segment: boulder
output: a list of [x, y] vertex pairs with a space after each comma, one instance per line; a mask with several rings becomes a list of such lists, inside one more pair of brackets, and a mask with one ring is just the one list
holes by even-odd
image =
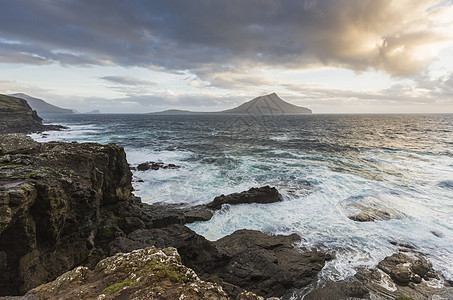
[[378, 267], [390, 276], [397, 284], [402, 285], [407, 285], [411, 282], [420, 283], [422, 278], [426, 280], [437, 277], [436, 273], [432, 266], [424, 257], [419, 254], [412, 256], [400, 252], [387, 257], [378, 264]]
[[136, 169], [139, 171], [155, 170], [164, 169], [177, 169], [181, 167], [171, 163], [169, 164], [165, 164], [162, 162], [155, 162], [149, 161], [151, 162], [147, 162], [139, 164]]
[[282, 196], [275, 187], [265, 186], [257, 188], [252, 188], [246, 191], [239, 193], [235, 193], [227, 195], [222, 195], [214, 198], [214, 200], [205, 206], [209, 208], [215, 210], [220, 209], [223, 204], [233, 204], [256, 203], [260, 203], [264, 204], [277, 202], [282, 201]]
[[276, 296], [280, 297], [289, 290], [295, 288], [301, 288], [307, 285], [315, 279], [318, 273], [324, 266], [326, 260], [331, 258], [326, 252], [311, 250], [302, 251], [293, 247], [295, 243], [300, 242], [301, 238], [295, 234], [284, 236], [279, 235], [273, 236], [255, 230], [239, 230], [213, 243], [223, 257], [224, 265], [210, 272], [216, 274], [226, 282], [231, 283], [245, 289], [266, 297]]
[[397, 219], [398, 217], [396, 213], [392, 211], [373, 207], [371, 206], [357, 205], [353, 205], [357, 208], [361, 210], [361, 212], [357, 213], [357, 214], [349, 216], [348, 218], [354, 221], [361, 222], [371, 222], [379, 220], [384, 220]]

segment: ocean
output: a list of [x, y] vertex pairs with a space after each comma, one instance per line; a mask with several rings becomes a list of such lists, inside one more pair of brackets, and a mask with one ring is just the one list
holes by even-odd
[[[230, 116], [208, 115], [177, 116], [137, 115], [77, 115], [44, 115], [44, 121], [69, 126], [68, 130], [31, 135], [38, 141], [66, 141], [116, 143], [125, 148], [129, 163], [133, 166], [149, 161], [172, 163], [182, 167], [177, 169], [134, 171], [134, 193], [147, 203], [183, 203], [189, 206], [208, 203], [216, 196], [266, 185], [275, 186], [283, 196], [284, 202], [269, 204], [225, 205], [210, 221], [188, 224], [190, 228], [210, 240], [215, 240], [242, 228], [259, 230], [271, 234], [299, 234], [303, 241], [295, 247], [309, 248], [320, 247], [334, 250], [337, 258], [328, 262], [319, 277], [328, 280], [339, 280], [354, 275], [356, 267], [373, 267], [385, 257], [398, 251], [398, 244], [406, 244], [425, 254], [436, 270], [440, 270], [447, 279], [453, 280], [453, 115], [316, 115], [282, 116]], [[367, 222], [355, 222], [348, 217], [364, 212], [377, 210], [386, 212], [390, 219]]]

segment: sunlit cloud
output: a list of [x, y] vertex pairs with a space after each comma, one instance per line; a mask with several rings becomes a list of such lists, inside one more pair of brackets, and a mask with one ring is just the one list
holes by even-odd
[[370, 69], [380, 70], [396, 76], [406, 76], [414, 74], [426, 67], [441, 49], [451, 45], [453, 28], [452, 22], [453, 8], [451, 1], [381, 0], [258, 1], [170, 1], [160, 2], [138, 1], [119, 2], [91, 1], [47, 1], [43, 3], [22, 0], [4, 2], [0, 14], [0, 37], [3, 41], [14, 40], [22, 42], [14, 44], [1, 43], [2, 54], [0, 60], [4, 62], [41, 63], [58, 62], [65, 65], [85, 65], [156, 66], [171, 71], [188, 70], [194, 74], [202, 73], [206, 68], [248, 65], [258, 69], [262, 65], [283, 68], [293, 68], [304, 69], [315, 64], [347, 68], [360, 72]]

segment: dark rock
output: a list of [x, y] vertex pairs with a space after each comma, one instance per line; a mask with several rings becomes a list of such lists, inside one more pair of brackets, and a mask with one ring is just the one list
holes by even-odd
[[439, 238], [443, 238], [444, 236], [444, 234], [440, 232], [432, 230], [433, 231], [430, 231], [433, 235]]
[[215, 210], [220, 209], [223, 204], [232, 204], [255, 203], [262, 203], [264, 204], [277, 202], [282, 200], [282, 197], [276, 188], [268, 186], [257, 188], [252, 188], [246, 191], [239, 193], [235, 193], [227, 195], [223, 195], [216, 197], [213, 201], [206, 205], [209, 208]]
[[378, 267], [390, 276], [397, 284], [402, 285], [407, 285], [411, 282], [419, 284], [421, 282], [420, 278], [424, 278], [426, 280], [436, 277], [435, 272], [431, 265], [425, 258], [420, 255], [416, 255], [415, 258], [406, 254], [402, 253], [397, 253], [387, 257], [378, 264]]
[[[84, 144], [73, 143], [69, 144], [53, 142], [37, 146], [31, 141], [27, 147], [15, 147], [13, 151], [7, 150], [10, 154], [0, 157], [0, 161], [4, 162], [0, 167], [0, 178], [7, 178], [8, 182], [0, 185], [0, 252], [5, 258], [0, 266], [0, 295], [19, 294], [48, 281], [79, 264], [89, 256], [101, 220], [100, 216], [102, 207], [113, 204], [128, 203], [131, 196], [131, 174], [127, 165], [125, 154], [122, 148], [112, 144], [104, 146], [92, 143]], [[6, 139], [13, 144], [16, 137], [19, 141], [15, 144], [20, 144], [24, 136], [10, 135]]]
[[25, 133], [40, 132], [50, 130], [60, 130], [66, 127], [55, 125], [43, 125], [42, 120], [37, 114], [28, 104], [24, 99], [3, 95], [0, 94], [0, 134], [11, 133]]
[[182, 224], [191, 223], [197, 221], [206, 221], [211, 219], [213, 215], [211, 211], [204, 206], [187, 207], [177, 204], [168, 205], [162, 204], [155, 204], [153, 205], [147, 205], [143, 207], [147, 214], [152, 217], [153, 221], [153, 227], [161, 228], [173, 224]]
[[169, 164], [165, 164], [161, 162], [155, 162], [149, 161], [151, 162], [147, 162], [139, 164], [136, 169], [139, 171], [155, 170], [164, 169], [177, 169], [181, 167], [171, 163]]
[[224, 258], [224, 267], [210, 271], [216, 274], [226, 282], [231, 283], [245, 289], [267, 297], [274, 296], [280, 297], [288, 290], [294, 288], [300, 288], [305, 286], [315, 279], [318, 273], [323, 267], [328, 256], [324, 252], [318, 251], [302, 251], [294, 249], [294, 243], [300, 242], [300, 237], [295, 234], [288, 236], [270, 236], [258, 231], [248, 230], [239, 230], [234, 233], [219, 240], [214, 242], [219, 252]]
[[324, 286], [317, 288], [306, 295], [303, 299], [306, 300], [332, 300], [357, 298], [361, 299], [366, 298], [367, 300], [369, 296], [369, 292], [366, 288], [363, 283], [355, 279], [350, 280], [352, 281], [327, 282]]

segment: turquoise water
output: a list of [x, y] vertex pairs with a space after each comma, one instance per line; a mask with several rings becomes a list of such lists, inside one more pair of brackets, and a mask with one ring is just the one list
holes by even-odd
[[[337, 280], [354, 274], [356, 266], [373, 267], [382, 259], [398, 250], [390, 241], [413, 245], [417, 250], [426, 254], [435, 267], [449, 279], [453, 279], [453, 115], [321, 115], [265, 117], [221, 116], [88, 115], [68, 115], [64, 116], [45, 116], [46, 121], [70, 126], [66, 131], [31, 135], [39, 141], [91, 141], [103, 143], [114, 142], [125, 147], [129, 164], [134, 165], [147, 161], [159, 161], [181, 165], [180, 169], [134, 172], [134, 193], [149, 203], [161, 202], [194, 205], [210, 202], [217, 195], [241, 191], [268, 184], [277, 188], [284, 197], [284, 202], [262, 205], [256, 204], [225, 206], [210, 221], [191, 224], [191, 228], [208, 239], [215, 240], [242, 228], [255, 229], [274, 234], [298, 233], [304, 239], [298, 247], [325, 247], [335, 250], [337, 257], [322, 270], [321, 277]], [[396, 219], [364, 223], [355, 222], [347, 218], [365, 208], [375, 208], [389, 212]]]

